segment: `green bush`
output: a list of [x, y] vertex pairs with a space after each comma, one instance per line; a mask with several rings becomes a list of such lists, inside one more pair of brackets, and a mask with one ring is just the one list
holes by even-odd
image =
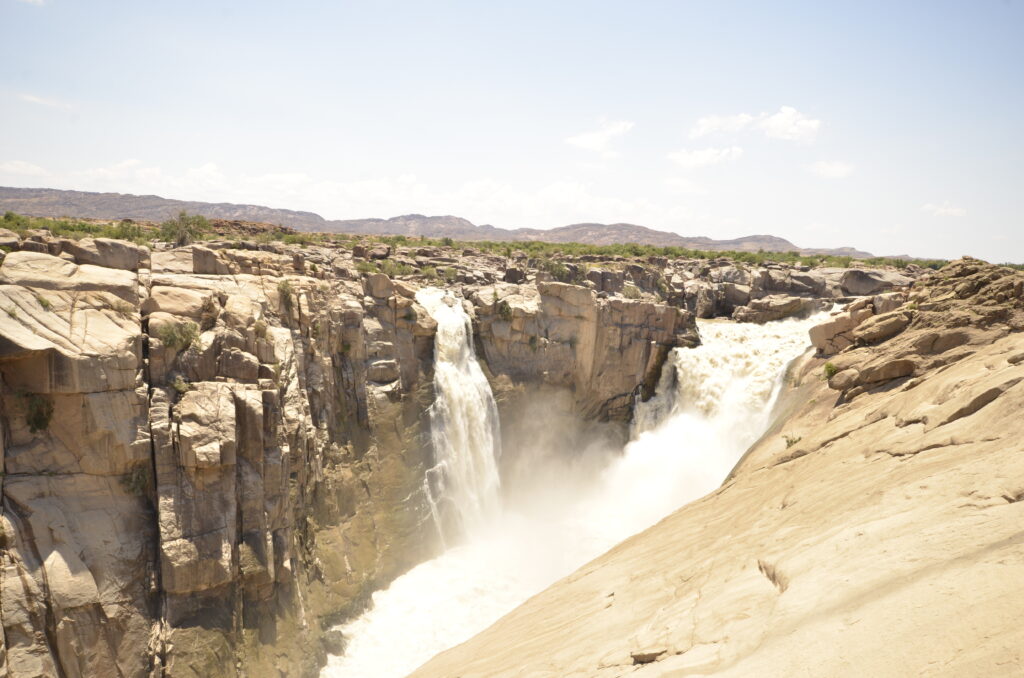
[[180, 375], [176, 375], [171, 385], [180, 396], [194, 388], [194, 387], [179, 374]]
[[824, 371], [824, 375], [826, 380], [831, 379], [839, 371], [837, 366], [830, 362], [826, 362], [823, 369]]
[[285, 278], [278, 283], [277, 288], [279, 294], [281, 307], [285, 312], [286, 314], [290, 316], [293, 308], [293, 299], [294, 291], [290, 281]]
[[160, 223], [160, 239], [172, 243], [177, 247], [184, 246], [201, 239], [209, 230], [210, 226], [209, 221], [201, 215], [189, 215], [183, 209], [176, 218]]
[[156, 333], [157, 338], [167, 347], [179, 351], [191, 347], [198, 338], [199, 334], [199, 326], [194, 322], [188, 321], [177, 323], [168, 323], [160, 326]]
[[51, 399], [48, 395], [35, 393], [26, 393], [20, 394], [25, 410], [26, 423], [32, 433], [44, 431], [48, 428], [50, 422], [53, 414], [54, 406]]
[[496, 310], [497, 314], [500, 319], [506, 322], [511, 322], [513, 315], [512, 310], [508, 302], [504, 300], [497, 301]]
[[393, 277], [405, 275], [412, 275], [416, 270], [411, 266], [393, 261], [389, 259], [383, 261], [381, 267], [381, 271], [390, 277]]

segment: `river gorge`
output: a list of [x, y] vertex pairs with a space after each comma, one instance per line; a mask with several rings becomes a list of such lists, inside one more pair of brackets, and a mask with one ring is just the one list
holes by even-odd
[[[1013, 614], [1020, 487], [1021, 274], [966, 258], [939, 271], [745, 264], [727, 259], [559, 257], [555, 266], [524, 254], [366, 243], [304, 246], [229, 239], [182, 246], [55, 238], [45, 231], [9, 238], [0, 267], [4, 549], [0, 578], [3, 666], [9, 676], [433, 676], [784, 675], [795, 648], [819, 631], [882, 675], [917, 665], [935, 642], [901, 658], [869, 655], [874, 636], [859, 636], [863, 616], [895, 636], [923, 628], [930, 608], [963, 620], [963, 641], [985, 652], [949, 655], [952, 665], [974, 668], [1015, 660]], [[987, 602], [985, 616], [964, 613], [958, 596], [944, 594], [954, 576], [968, 577]]]

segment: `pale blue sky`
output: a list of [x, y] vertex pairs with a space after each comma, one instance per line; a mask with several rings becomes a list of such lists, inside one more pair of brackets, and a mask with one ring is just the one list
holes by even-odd
[[582, 221], [627, 221], [678, 232], [722, 238], [769, 232], [805, 246], [854, 246], [881, 254], [953, 257], [968, 253], [994, 260], [1024, 261], [1024, 2], [1017, 0], [941, 2], [271, 2], [47, 0], [0, 0], [0, 185], [104, 190], [313, 210], [328, 218], [385, 217], [404, 213], [457, 214], [478, 223], [546, 228]]

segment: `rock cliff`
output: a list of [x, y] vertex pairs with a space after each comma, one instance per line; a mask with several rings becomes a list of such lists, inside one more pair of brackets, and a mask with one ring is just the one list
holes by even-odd
[[413, 675], [418, 676], [817, 676], [1017, 676], [1024, 670], [1024, 629], [1020, 626], [1024, 574], [1024, 274], [965, 258], [919, 280], [906, 297], [885, 295], [862, 299], [810, 334], [817, 348], [791, 367], [777, 423], [748, 453], [721, 488], [628, 540], [535, 597], [468, 642], [434, 658]]
[[[567, 393], [576, 416], [626, 425], [634, 400], [652, 389], [669, 349], [698, 342], [693, 313], [642, 291], [634, 298], [548, 279], [525, 262], [447, 251], [392, 251], [387, 247], [307, 247], [229, 241], [156, 249], [105, 239], [67, 240], [42, 232], [0, 234], [6, 253], [0, 265], [0, 425], [3, 429], [0, 523], [0, 674], [14, 677], [315, 675], [324, 658], [323, 632], [333, 623], [359, 610], [370, 593], [438, 549], [422, 490], [425, 470], [433, 463], [425, 414], [430, 403], [434, 323], [413, 297], [419, 285], [446, 284], [463, 295], [488, 374], [502, 394], [540, 386]], [[367, 268], [367, 261], [387, 259], [397, 268], [391, 276]], [[427, 275], [429, 266], [451, 265], [444, 279]]]

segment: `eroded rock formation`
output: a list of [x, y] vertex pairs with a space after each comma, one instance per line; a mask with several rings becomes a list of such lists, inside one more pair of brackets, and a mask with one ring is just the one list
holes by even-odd
[[778, 422], [746, 456], [719, 490], [677, 511], [652, 528], [629, 539], [530, 600], [473, 639], [428, 661], [414, 676], [794, 676], [1015, 676], [1024, 668], [1024, 628], [1020, 625], [1024, 578], [1024, 274], [965, 258], [918, 282], [901, 306], [894, 297], [866, 298], [812, 333], [820, 355], [808, 355], [791, 368]]
[[[14, 677], [315, 675], [324, 655], [322, 636], [331, 623], [357, 611], [370, 593], [439, 548], [422, 492], [424, 472], [433, 462], [425, 427], [430, 402], [434, 323], [413, 298], [427, 266], [454, 263], [443, 283], [461, 289], [490, 375], [505, 393], [539, 384], [565, 392], [578, 416], [622, 423], [629, 419], [633, 400], [652, 388], [669, 349], [698, 342], [692, 313], [643, 293], [638, 300], [537, 278], [537, 272], [501, 258], [437, 251], [284, 246], [279, 243], [224, 242], [156, 250], [107, 239], [71, 241], [36, 232], [21, 240], [11, 233], [0, 269], [0, 418], [3, 429], [2, 540], [0, 547], [0, 674]], [[414, 272], [397, 276], [363, 270], [359, 256], [392, 260]]]

